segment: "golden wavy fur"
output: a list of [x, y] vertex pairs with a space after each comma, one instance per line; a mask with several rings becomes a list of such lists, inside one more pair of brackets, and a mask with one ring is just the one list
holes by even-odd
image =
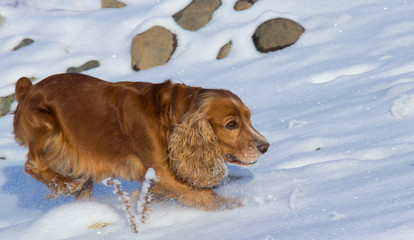
[[18, 142], [28, 147], [27, 161], [25, 165], [25, 171], [37, 180], [47, 185], [50, 191], [49, 198], [73, 195], [80, 199], [90, 198], [93, 181], [100, 181], [109, 177], [120, 178], [133, 181], [143, 181], [147, 168], [153, 168], [160, 180], [151, 189], [154, 194], [175, 199], [185, 205], [210, 210], [238, 207], [241, 203], [240, 199], [226, 198], [218, 195], [211, 189], [227, 175], [226, 161], [241, 165], [254, 164], [269, 148], [268, 141], [252, 127], [250, 120], [250, 112], [236, 95], [226, 90], [191, 87], [181, 84], [174, 84], [169, 81], [158, 84], [139, 82], [125, 82], [111, 83], [81, 74], [61, 74], [51, 76], [33, 85], [28, 78], [23, 77], [16, 83], [16, 98], [18, 102], [14, 120], [14, 133]]
[[189, 112], [184, 116], [182, 121], [176, 125], [168, 140], [169, 159], [171, 167], [175, 172], [179, 173], [177, 177], [186, 182], [196, 187], [212, 187], [220, 182], [227, 174], [227, 169], [224, 158], [218, 145], [218, 140], [213, 131], [206, 117], [202, 112], [202, 107], [193, 112]]

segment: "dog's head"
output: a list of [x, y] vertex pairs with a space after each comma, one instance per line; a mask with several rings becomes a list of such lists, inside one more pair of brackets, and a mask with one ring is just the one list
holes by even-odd
[[251, 114], [248, 108], [243, 104], [239, 98], [230, 92], [222, 90], [220, 93], [212, 93], [209, 98], [206, 111], [206, 115], [214, 133], [217, 137], [218, 143], [222, 153], [226, 160], [228, 162], [240, 165], [253, 165], [261, 155], [267, 152], [269, 144], [265, 138], [253, 128], [250, 118]]
[[238, 97], [229, 91], [223, 90], [203, 90], [195, 100], [189, 110], [184, 116], [181, 122], [175, 126], [169, 138], [169, 155], [171, 168], [176, 172], [177, 177], [191, 185], [198, 187], [211, 187], [219, 183], [227, 173], [227, 169], [226, 162], [242, 165], [251, 165], [256, 163], [257, 159], [268, 150], [269, 144], [265, 138], [253, 128], [250, 119], [250, 112]]

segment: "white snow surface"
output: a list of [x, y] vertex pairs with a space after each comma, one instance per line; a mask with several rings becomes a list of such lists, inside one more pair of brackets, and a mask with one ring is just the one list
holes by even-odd
[[[252, 123], [271, 143], [270, 151], [248, 170], [229, 165], [229, 174], [241, 176], [239, 180], [226, 182], [215, 189], [221, 195], [244, 198], [244, 206], [238, 209], [210, 212], [184, 207], [174, 202], [153, 203], [148, 223], [138, 225], [139, 234], [131, 233], [123, 206], [111, 192], [111, 188], [96, 183], [92, 202], [81, 202], [62, 197], [52, 202], [43, 198], [48, 192], [45, 186], [28, 176], [23, 170], [27, 149], [16, 144], [12, 131], [13, 114], [0, 118], [0, 156], [6, 158], [0, 161], [0, 239], [112, 239], [315, 239], [414, 239], [414, 0], [351, 0], [345, 1], [323, 0], [259, 0], [248, 10], [237, 12], [233, 10], [234, 0], [223, 0], [209, 24], [195, 32], [184, 30], [174, 23], [172, 15], [187, 5], [191, 0], [123, 0], [129, 5], [121, 9], [101, 9], [99, 0], [17, 0], [0, 0], [0, 13], [5, 19], [0, 28], [0, 97], [14, 92], [14, 83], [22, 76], [35, 77], [39, 80], [96, 58], [102, 65], [84, 73], [110, 81], [138, 81], [161, 82], [167, 79], [196, 86], [229, 89], [239, 96], [252, 111]], [[178, 35], [178, 47], [168, 64], [138, 72], [132, 70], [130, 64], [130, 46], [134, 35], [156, 25], [164, 26]], [[255, 28], [263, 22], [276, 17], [292, 18], [307, 29], [297, 43], [283, 50], [265, 54], [257, 53], [251, 40]], [[215, 60], [220, 47], [231, 40], [233, 44], [230, 54], [223, 60]], [[10, 50], [24, 38], [35, 39], [33, 44], [16, 51]], [[140, 185], [124, 182], [124, 190], [132, 192]], [[100, 222], [110, 224], [97, 229], [87, 227]]]

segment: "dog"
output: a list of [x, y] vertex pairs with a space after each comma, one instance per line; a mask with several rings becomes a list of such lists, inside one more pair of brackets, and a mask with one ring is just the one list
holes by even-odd
[[53, 75], [33, 85], [27, 77], [20, 78], [16, 84], [15, 92], [18, 103], [14, 118], [14, 132], [17, 143], [28, 147], [27, 160], [24, 167], [24, 171], [40, 182], [46, 184], [50, 192], [47, 198], [72, 195], [79, 199], [90, 199], [93, 181], [101, 181], [110, 177], [143, 182], [147, 169], [153, 168], [159, 180], [151, 189], [153, 193], [168, 199], [175, 199], [183, 205], [208, 210], [228, 209], [242, 206], [242, 201], [237, 198], [229, 198], [218, 195], [213, 189], [227, 174], [227, 163], [242, 165], [253, 165], [269, 148], [269, 142], [252, 127], [249, 110], [236, 95], [227, 90], [192, 87], [183, 84], [173, 83], [169, 80], [158, 84], [143, 82], [122, 82], [112, 83], [82, 74], [69, 73]]

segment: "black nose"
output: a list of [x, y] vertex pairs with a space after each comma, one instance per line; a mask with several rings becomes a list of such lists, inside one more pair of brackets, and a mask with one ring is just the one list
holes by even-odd
[[257, 149], [263, 154], [267, 152], [270, 146], [270, 144], [266, 142], [264, 143], [260, 143], [257, 145]]

